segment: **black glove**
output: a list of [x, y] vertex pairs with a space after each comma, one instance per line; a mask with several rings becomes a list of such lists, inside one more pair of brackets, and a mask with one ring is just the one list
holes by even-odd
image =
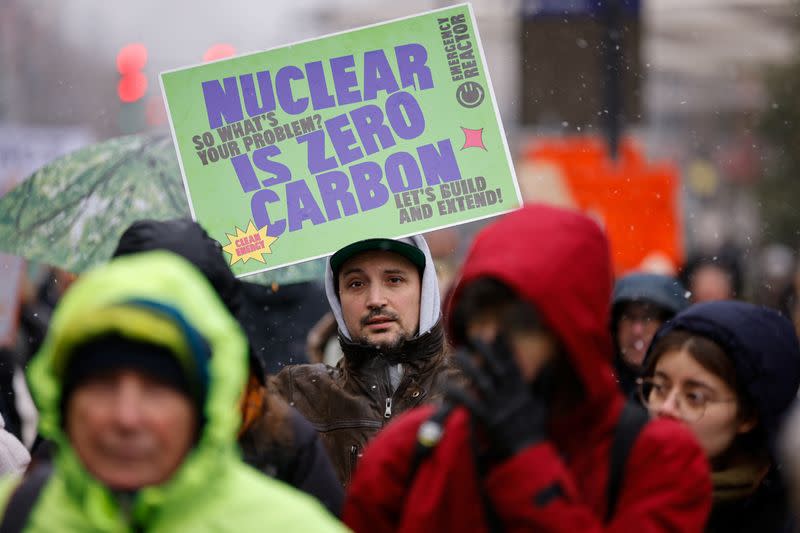
[[[489, 440], [492, 455], [501, 460], [514, 455], [523, 449], [547, 438], [546, 427], [548, 412], [546, 399], [533, 392], [541, 387], [524, 383], [510, 349], [502, 337], [498, 336], [494, 344], [490, 346], [478, 340], [471, 340], [469, 347], [483, 359], [483, 366], [479, 369], [463, 349], [454, 356], [467, 378], [475, 387], [477, 396], [461, 389], [451, 389], [448, 393], [448, 400], [453, 403], [464, 405], [484, 428]], [[551, 378], [546, 371], [537, 375], [537, 381]]]

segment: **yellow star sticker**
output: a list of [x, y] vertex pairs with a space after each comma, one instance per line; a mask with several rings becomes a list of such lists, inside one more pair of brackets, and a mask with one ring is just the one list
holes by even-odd
[[277, 240], [277, 237], [272, 237], [267, 235], [267, 226], [260, 229], [256, 228], [251, 220], [245, 232], [236, 227], [236, 235], [225, 233], [230, 243], [222, 248], [223, 250], [231, 255], [230, 264], [231, 266], [241, 260], [245, 263], [251, 259], [264, 263], [266, 262], [262, 254], [272, 254], [270, 246]]

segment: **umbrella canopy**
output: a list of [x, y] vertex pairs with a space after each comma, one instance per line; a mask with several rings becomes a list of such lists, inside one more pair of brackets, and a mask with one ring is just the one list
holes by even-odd
[[[123, 231], [134, 221], [144, 219], [165, 220], [190, 216], [177, 159], [171, 138], [167, 133], [134, 135], [116, 138], [82, 149], [46, 165], [0, 199], [0, 250], [77, 273], [109, 260]], [[284, 284], [321, 279], [324, 268], [323, 260], [316, 260], [246, 277], [247, 281], [269, 284]]]

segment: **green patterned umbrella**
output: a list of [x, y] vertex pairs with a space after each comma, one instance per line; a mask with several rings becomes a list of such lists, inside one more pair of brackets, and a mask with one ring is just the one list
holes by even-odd
[[[123, 231], [136, 220], [145, 219], [163, 220], [190, 216], [188, 206], [172, 141], [168, 134], [147, 134], [115, 138], [80, 150], [46, 165], [0, 199], [0, 250], [38, 262], [50, 264], [72, 272], [81, 272], [110, 258]], [[287, 284], [321, 278], [325, 266], [321, 259], [246, 277], [248, 282]]]

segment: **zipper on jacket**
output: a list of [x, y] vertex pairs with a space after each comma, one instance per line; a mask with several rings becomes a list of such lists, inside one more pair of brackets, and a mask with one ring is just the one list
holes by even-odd
[[390, 397], [386, 397], [384, 417], [388, 419], [392, 416], [392, 398]]
[[348, 475], [348, 485], [352, 479], [353, 472], [355, 471], [360, 456], [359, 451], [359, 446], [355, 445], [351, 445], [350, 450], [350, 469]]

